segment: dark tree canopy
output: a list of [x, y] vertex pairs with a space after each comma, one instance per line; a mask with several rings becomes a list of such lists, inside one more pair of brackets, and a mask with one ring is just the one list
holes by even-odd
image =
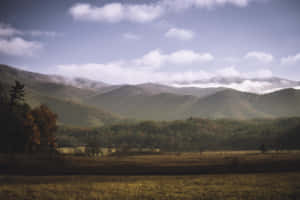
[[159, 149], [162, 151], [167, 151], [176, 152], [180, 151], [184, 152], [188, 151], [201, 152], [208, 150], [259, 150], [260, 145], [264, 143], [266, 149], [274, 150], [295, 149], [300, 149], [300, 118], [287, 118], [271, 120], [264, 119], [244, 121], [232, 120], [212, 120], [206, 119], [195, 118], [186, 120], [165, 122], [155, 122], [151, 121], [136, 123], [122, 123], [98, 128], [84, 129], [62, 127], [57, 131], [58, 143], [61, 146], [75, 146], [88, 145], [87, 138], [93, 140], [97, 140], [100, 146], [109, 148], [114, 147], [118, 149], [134, 148]]
[[5, 99], [0, 102], [0, 130], [1, 128], [0, 137], [1, 137], [0, 144], [0, 152], [6, 152], [10, 153], [21, 152], [27, 152], [50, 151], [54, 150], [56, 146], [56, 140], [53, 135], [56, 130], [56, 123], [57, 117], [47, 106], [43, 105], [33, 109], [31, 109], [29, 105], [24, 102], [25, 93], [24, 89], [24, 85], [17, 81], [16, 81], [14, 87], [13, 85], [9, 91], [9, 97], [6, 97], [5, 90], [0, 88], [0, 95], [1, 99]]

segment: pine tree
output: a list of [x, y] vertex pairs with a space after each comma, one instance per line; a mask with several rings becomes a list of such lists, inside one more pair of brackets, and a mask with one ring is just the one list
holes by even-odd
[[10, 91], [10, 109], [12, 110], [13, 107], [19, 104], [19, 103], [24, 101], [25, 92], [24, 89], [25, 86], [18, 81], [15, 81], [15, 85], [13, 86], [12, 87]]

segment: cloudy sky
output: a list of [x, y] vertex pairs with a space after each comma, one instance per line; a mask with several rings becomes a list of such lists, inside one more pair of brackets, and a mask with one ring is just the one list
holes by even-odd
[[300, 0], [294, 0], [122, 0], [48, 0], [1, 0], [0, 13], [0, 62], [6, 64], [32, 71], [70, 76], [83, 77], [115, 84], [124, 83], [191, 81], [207, 79], [215, 76], [228, 77], [236, 77], [259, 78], [275, 76], [300, 81]]

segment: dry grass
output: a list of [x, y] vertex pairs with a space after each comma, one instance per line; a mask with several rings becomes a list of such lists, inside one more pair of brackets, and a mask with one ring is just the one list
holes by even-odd
[[278, 172], [283, 172], [300, 171], [300, 152], [296, 151], [282, 152], [278, 153], [274, 152], [270, 152], [263, 154], [257, 151], [224, 151], [222, 152], [186, 153], [176, 154], [178, 153], [172, 153], [149, 155], [123, 156], [90, 157], [76, 156], [67, 156], [56, 159], [49, 159], [41, 157], [21, 155], [16, 155], [13, 160], [8, 160], [6, 156], [0, 156], [0, 172], [7, 174], [38, 175], [61, 175], [70, 174], [77, 175], [81, 174], [92, 175], [98, 174], [125, 175], [163, 175], [170, 174], [174, 175], [199, 174], [232, 173]]
[[[65, 173], [78, 174], [77, 176], [32, 176], [0, 175], [0, 200], [177, 200], [212, 200], [216, 199], [229, 200], [243, 199], [248, 200], [295, 200], [300, 199], [300, 171], [299, 165], [300, 151], [280, 152], [281, 153], [271, 152], [265, 154], [255, 151], [225, 151], [221, 152], [187, 153], [170, 153], [158, 155], [130, 156], [119, 157], [115, 156], [94, 158], [80, 157], [67, 157], [58, 164], [50, 160], [37, 159], [36, 155], [29, 158], [24, 155], [16, 155], [14, 168], [18, 164], [20, 172], [33, 172], [37, 169], [44, 175]], [[162, 176], [99, 176], [95, 174], [161, 174]], [[0, 157], [0, 167], [5, 161], [5, 156]], [[40, 168], [29, 168], [31, 165], [35, 167], [35, 163], [40, 163]], [[204, 175], [185, 175], [191, 173]], [[260, 170], [265, 173], [253, 173]], [[175, 174], [175, 176], [168, 176], [164, 174]], [[269, 173], [274, 170], [278, 173]], [[79, 175], [80, 174], [91, 174], [89, 175]], [[219, 172], [223, 174], [214, 174]], [[178, 174], [186, 174], [181, 176]]]
[[266, 200], [295, 200], [300, 198], [300, 173], [283, 173], [271, 174], [243, 174], [187, 176], [71, 176], [49, 177], [35, 177], [3, 176], [0, 177], [0, 199], [7, 200], [19, 200], [23, 199], [34, 200], [125, 200], [174, 200], [178, 199], [183, 200], [212, 200], [216, 199], [229, 200], [237, 199]]

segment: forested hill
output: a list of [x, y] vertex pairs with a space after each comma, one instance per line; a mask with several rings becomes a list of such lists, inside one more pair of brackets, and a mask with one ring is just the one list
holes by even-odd
[[148, 120], [160, 121], [181, 120], [191, 117], [197, 117], [215, 119], [225, 118], [238, 119], [270, 118], [293, 117], [300, 116], [300, 91], [295, 89], [286, 89], [262, 95], [251, 93], [247, 93], [225, 88], [178, 88], [164, 85], [149, 83], [137, 85], [111, 85], [101, 82], [93, 81], [80, 78], [67, 78], [59, 76], [48, 75], [30, 72], [21, 70], [4, 65], [0, 65], [0, 82], [7, 88], [13, 84], [16, 79], [25, 85], [26, 95], [26, 100], [30, 105], [35, 106], [39, 104], [47, 104], [59, 117], [58, 119], [60, 124], [79, 127], [93, 127], [118, 122], [123, 119]]
[[[44, 75], [20, 70], [3, 65], [0, 65], [0, 84], [7, 92], [16, 79], [25, 85], [25, 98], [26, 102], [33, 107], [35, 107], [41, 104], [45, 104], [58, 115], [58, 123], [65, 125], [79, 127], [95, 127], [120, 121], [122, 119], [119, 115], [108, 112], [101, 109], [90, 106], [83, 103], [83, 99], [90, 95], [94, 94], [94, 89], [83, 89], [76, 87], [69, 83], [61, 77]], [[94, 85], [94, 86], [100, 87], [100, 85]]]

